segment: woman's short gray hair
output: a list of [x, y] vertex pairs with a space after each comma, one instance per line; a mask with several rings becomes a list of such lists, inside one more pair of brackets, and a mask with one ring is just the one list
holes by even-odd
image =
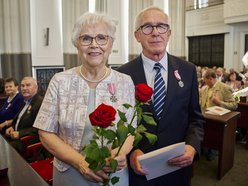
[[80, 16], [76, 22], [72, 31], [72, 37], [71, 37], [73, 45], [75, 46], [77, 45], [77, 41], [83, 29], [90, 25], [105, 24], [107, 27], [108, 31], [108, 35], [112, 37], [113, 39], [115, 38], [116, 26], [114, 22], [105, 15], [96, 13], [91, 13], [87, 12]]

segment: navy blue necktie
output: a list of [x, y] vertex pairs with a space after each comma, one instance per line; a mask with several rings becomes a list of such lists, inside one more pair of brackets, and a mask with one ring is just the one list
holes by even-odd
[[160, 120], [162, 114], [163, 108], [165, 102], [166, 90], [165, 83], [162, 77], [161, 72], [162, 65], [161, 64], [157, 62], [156, 64], [155, 62], [154, 69], [156, 70], [156, 74], [154, 80], [154, 95], [153, 99], [155, 112], [157, 116], [158, 119]]

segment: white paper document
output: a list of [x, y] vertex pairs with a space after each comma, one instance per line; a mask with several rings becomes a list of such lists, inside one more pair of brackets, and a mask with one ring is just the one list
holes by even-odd
[[204, 112], [208, 114], [219, 115], [223, 115], [232, 111], [229, 110], [218, 106], [214, 106], [206, 108], [206, 112]]
[[138, 157], [138, 159], [141, 164], [142, 168], [143, 168], [148, 171], [148, 174], [146, 176], [147, 180], [150, 180], [155, 178], [169, 173], [177, 170], [181, 168], [182, 167], [172, 166], [168, 165], [168, 160], [181, 155], [184, 153], [185, 147], [185, 142], [181, 142], [181, 143], [174, 144], [148, 153], [142, 155]]

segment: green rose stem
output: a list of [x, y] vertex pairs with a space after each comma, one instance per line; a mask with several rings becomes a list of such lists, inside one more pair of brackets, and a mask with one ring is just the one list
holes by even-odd
[[[120, 151], [122, 148], [127, 138], [126, 138], [123, 143], [122, 143], [118, 149], [117, 153], [116, 154], [113, 159], [119, 155]], [[129, 125], [131, 125], [132, 124], [137, 113], [137, 112], [136, 108], [135, 110], [130, 123]], [[110, 179], [106, 180], [103, 182], [103, 186], [109, 186], [109, 180]], [[102, 148], [103, 146], [103, 135], [102, 137]], [[108, 176], [112, 175], [110, 174], [112, 173], [107, 173]], [[137, 106], [140, 106], [141, 105], [139, 102]], [[129, 134], [126, 136], [128, 137], [131, 135]]]

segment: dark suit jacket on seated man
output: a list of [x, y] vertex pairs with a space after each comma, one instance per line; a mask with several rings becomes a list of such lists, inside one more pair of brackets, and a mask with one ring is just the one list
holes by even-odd
[[12, 124], [6, 131], [6, 135], [10, 142], [12, 146], [22, 153], [24, 151], [24, 147], [22, 141], [21, 143], [20, 138], [25, 136], [36, 135], [38, 136], [38, 131], [37, 129], [33, 127], [33, 124], [42, 102], [42, 97], [37, 94], [38, 88], [36, 80], [31, 77], [24, 77], [21, 83], [21, 92], [24, 98], [24, 103], [16, 117], [13, 119]]
[[[151, 145], [144, 137], [138, 145], [138, 148], [132, 151], [130, 157], [129, 186], [135, 186], [139, 185], [146, 186], [185, 186], [190, 185], [190, 181], [192, 173], [191, 165], [195, 156], [199, 156], [201, 148], [201, 141], [203, 138], [203, 125], [205, 121], [201, 113], [199, 102], [198, 87], [196, 69], [194, 65], [171, 55], [166, 52], [166, 48], [171, 32], [168, 21], [168, 17], [161, 9], [154, 7], [150, 7], [140, 13], [136, 19], [136, 29], [135, 34], [136, 40], [142, 45], [142, 54], [132, 61], [120, 67], [118, 70], [131, 76], [135, 85], [146, 82], [149, 86], [154, 87], [154, 81], [157, 71], [153, 68], [155, 63], [160, 63], [162, 67], [161, 72], [166, 88], [164, 92], [165, 96], [163, 109], [161, 119], [158, 118], [154, 110], [154, 102], [150, 106], [144, 105], [143, 111], [152, 112], [154, 117], [157, 122], [157, 126], [145, 125], [149, 132], [157, 135], [158, 139], [155, 145]], [[137, 159], [139, 155], [173, 144], [186, 141], [185, 151], [183, 155], [172, 159], [167, 162], [160, 163], [168, 163], [173, 166], [178, 166], [183, 168], [166, 175], [147, 181], [145, 176], [147, 173], [140, 165]]]

